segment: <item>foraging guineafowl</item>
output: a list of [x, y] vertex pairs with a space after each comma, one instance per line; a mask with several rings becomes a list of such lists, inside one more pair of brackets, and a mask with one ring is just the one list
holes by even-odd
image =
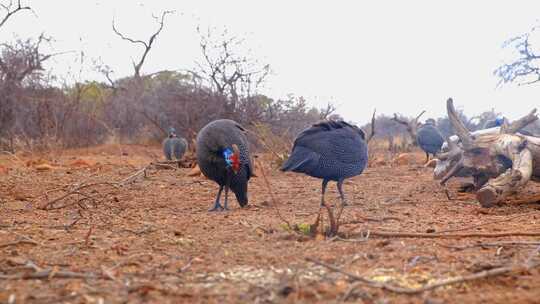
[[165, 156], [167, 160], [172, 160], [174, 155], [176, 160], [180, 160], [187, 149], [188, 145], [186, 139], [177, 137], [175, 128], [170, 127], [168, 137], [163, 142], [163, 151]]
[[327, 185], [330, 180], [337, 181], [337, 186], [343, 206], [347, 204], [342, 189], [342, 185], [345, 179], [361, 174], [366, 166], [368, 158], [367, 146], [364, 132], [360, 129], [343, 121], [324, 121], [316, 124], [300, 133], [295, 140], [290, 157], [283, 165], [281, 171], [290, 171], [304, 173], [310, 176], [323, 179], [322, 184], [321, 206], [325, 205], [324, 197]]
[[[228, 119], [222, 119], [211, 122], [201, 129], [197, 136], [197, 161], [202, 173], [208, 178], [216, 182], [219, 186], [219, 190], [213, 208], [208, 211], [228, 210], [227, 202], [229, 188], [234, 192], [240, 206], [243, 207], [248, 204], [248, 182], [252, 174], [252, 166], [249, 153], [248, 144], [244, 128], [236, 122]], [[223, 207], [220, 203], [220, 196], [225, 187], [225, 199]]]
[[442, 146], [445, 141], [441, 134], [435, 125], [435, 120], [431, 119], [427, 119], [425, 124], [419, 128], [416, 138], [417, 142], [420, 147], [426, 154], [426, 162], [429, 161], [429, 154], [436, 155], [440, 151]]

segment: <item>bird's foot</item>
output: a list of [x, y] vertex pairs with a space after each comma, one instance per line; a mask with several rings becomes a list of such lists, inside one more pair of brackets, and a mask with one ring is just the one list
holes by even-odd
[[218, 203], [213, 206], [213, 208], [209, 209], [208, 212], [214, 212], [227, 210], [229, 209], [226, 209]]
[[341, 206], [344, 207], [349, 205], [349, 203], [347, 201], [343, 200], [342, 199]]

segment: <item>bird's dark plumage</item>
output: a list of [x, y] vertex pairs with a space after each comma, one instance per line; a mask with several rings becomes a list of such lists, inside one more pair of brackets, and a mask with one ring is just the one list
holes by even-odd
[[[242, 207], [248, 204], [248, 182], [253, 173], [245, 129], [235, 121], [224, 119], [211, 122], [201, 129], [197, 136], [197, 161], [202, 173], [207, 177], [217, 183], [220, 187], [213, 210], [227, 209], [227, 195], [229, 187], [234, 193], [239, 203]], [[223, 207], [219, 204], [220, 194], [223, 189], [225, 189], [225, 202]]]
[[425, 152], [429, 161], [429, 153], [434, 155], [440, 152], [442, 146], [445, 141], [441, 134], [434, 124], [428, 123], [419, 128], [416, 139], [419, 146]]
[[163, 148], [164, 154], [167, 160], [171, 160], [174, 158], [173, 157], [178, 160], [180, 160], [186, 151], [188, 146], [188, 145], [187, 141], [183, 138], [173, 137], [168, 137], [170, 138], [166, 138], [163, 142]]
[[188, 147], [188, 143], [186, 139], [177, 136], [175, 129], [171, 127], [168, 133], [168, 137], [162, 142], [163, 150], [164, 154], [167, 160], [173, 160], [173, 156], [176, 160], [180, 160], [186, 151]]
[[304, 173], [310, 176], [323, 179], [323, 195], [320, 203], [324, 204], [324, 194], [327, 182], [331, 180], [338, 182], [338, 188], [344, 205], [345, 201], [341, 188], [344, 179], [358, 175], [362, 173], [366, 166], [368, 158], [367, 143], [366, 145], [364, 132], [360, 129], [343, 121], [323, 121], [312, 126], [299, 134], [294, 143], [291, 155], [281, 168], [282, 171], [290, 171]]

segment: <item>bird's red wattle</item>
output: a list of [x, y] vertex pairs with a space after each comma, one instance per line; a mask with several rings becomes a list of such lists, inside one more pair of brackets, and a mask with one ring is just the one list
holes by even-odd
[[233, 171], [236, 173], [239, 171], [240, 167], [240, 158], [238, 153], [234, 153], [231, 157], [232, 167]]

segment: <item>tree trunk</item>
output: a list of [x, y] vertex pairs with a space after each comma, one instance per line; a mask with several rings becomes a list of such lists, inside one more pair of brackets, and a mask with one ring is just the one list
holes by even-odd
[[540, 149], [535, 149], [535, 156], [530, 148], [534, 148], [527, 139], [528, 138], [515, 135], [501, 134], [491, 147], [493, 155], [503, 155], [512, 161], [512, 167], [502, 174], [497, 177], [492, 179], [477, 192], [477, 198], [483, 207], [490, 207], [499, 202], [525, 184], [530, 180], [533, 173], [534, 159], [540, 159]]

